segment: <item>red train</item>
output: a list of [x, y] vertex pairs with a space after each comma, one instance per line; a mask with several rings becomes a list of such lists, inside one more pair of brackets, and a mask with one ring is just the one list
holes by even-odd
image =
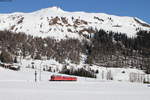
[[76, 77], [64, 76], [52, 75], [50, 81], [77, 81], [77, 78]]

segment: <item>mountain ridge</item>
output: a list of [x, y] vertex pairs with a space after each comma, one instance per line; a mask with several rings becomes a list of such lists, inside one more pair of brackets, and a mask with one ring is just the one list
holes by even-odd
[[95, 33], [97, 29], [98, 30], [103, 29], [106, 31], [110, 31], [127, 34], [127, 36], [131, 37], [135, 37], [137, 32], [140, 30], [146, 30], [150, 31], [150, 25], [147, 23], [135, 17], [121, 16], [110, 15], [103, 13], [97, 13], [77, 12], [71, 12], [65, 11], [58, 7], [51, 7], [47, 8], [28, 13], [16, 12], [8, 14], [0, 14], [0, 30], [7, 30], [18, 33], [18, 32], [22, 32], [27, 34], [30, 35], [41, 37], [51, 37], [57, 39], [76, 38], [81, 39], [85, 37]]

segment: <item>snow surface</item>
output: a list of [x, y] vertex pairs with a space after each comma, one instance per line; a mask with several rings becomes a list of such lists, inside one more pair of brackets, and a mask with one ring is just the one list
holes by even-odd
[[42, 72], [42, 81], [34, 82], [34, 70], [29, 69], [31, 70], [18, 71], [18, 72], [5, 69], [4, 69], [0, 67], [0, 100], [149, 100], [150, 96], [150, 87], [149, 87], [145, 84], [136, 83], [122, 82], [110, 81], [91, 79], [78, 77], [80, 80], [76, 82], [52, 82], [48, 81], [48, 80], [50, 76], [51, 75], [55, 73]]
[[[67, 69], [68, 67], [68, 69], [73, 68], [73, 69], [84, 68], [88, 70], [90, 70], [90, 69], [95, 71], [97, 70], [100, 72], [97, 75], [97, 79], [100, 80], [107, 80], [107, 76], [108, 72], [110, 72], [113, 79], [113, 80], [117, 81], [121, 81], [128, 82], [130, 81], [130, 74], [133, 73], [134, 73], [141, 76], [141, 81], [144, 80], [145, 74], [142, 70], [135, 69], [131, 68], [107, 68], [95, 65], [89, 66], [88, 64], [84, 64], [82, 63], [78, 65], [74, 64], [73, 64], [68, 61]], [[25, 71], [28, 67], [28, 70], [32, 69], [32, 65], [33, 65], [32, 63], [34, 62], [34, 65], [35, 67], [38, 71], [44, 69], [42, 68], [49, 69], [47, 68], [51, 67], [52, 72], [58, 72], [62, 70], [63, 64], [60, 63], [52, 59], [50, 60], [25, 60], [25, 59], [21, 61], [21, 65], [22, 67], [21, 69], [23, 72], [25, 68]]]
[[[82, 36], [78, 34], [81, 30], [94, 28], [92, 29], [96, 30], [103, 29], [107, 31], [111, 31], [125, 33], [129, 36], [132, 37], [136, 36], [137, 28], [143, 30], [150, 30], [150, 27], [145, 27], [136, 22], [134, 18], [132, 17], [123, 16], [123, 17], [101, 13], [96, 13], [76, 12], [70, 12], [64, 11], [61, 9], [57, 7], [51, 7], [49, 8], [43, 9], [30, 13], [22, 13], [18, 12], [9, 14], [0, 14], [0, 30], [9, 30], [15, 32], [23, 32], [29, 35], [41, 37], [50, 37], [58, 39], [74, 38], [78, 38], [80, 39], [83, 37]], [[50, 22], [51, 24], [53, 18], [55, 18], [58, 17], [59, 19], [57, 22], [57, 23], [50, 25]], [[78, 24], [80, 25], [75, 26], [75, 21], [80, 19], [81, 23]], [[147, 23], [137, 18], [136, 19], [140, 22], [144, 23], [148, 25]], [[64, 23], [62, 19], [60, 18], [65, 18], [67, 21], [67, 23]], [[87, 22], [87, 24], [83, 23], [82, 22], [83, 21]], [[87, 33], [86, 31], [82, 33], [84, 34]], [[72, 31], [67, 31], [70, 30]]]

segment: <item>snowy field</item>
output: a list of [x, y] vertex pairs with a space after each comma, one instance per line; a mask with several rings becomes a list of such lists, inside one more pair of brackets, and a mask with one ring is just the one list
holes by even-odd
[[25, 70], [17, 72], [8, 70], [1, 68], [0, 69], [0, 100], [150, 100], [150, 88], [147, 84], [135, 83], [124, 82], [110, 81], [104, 81], [100, 80], [83, 78], [79, 78], [79, 81], [75, 82], [49, 82], [48, 80], [51, 74], [52, 73], [43, 72], [42, 75], [41, 81], [35, 82], [34, 81], [34, 70]]

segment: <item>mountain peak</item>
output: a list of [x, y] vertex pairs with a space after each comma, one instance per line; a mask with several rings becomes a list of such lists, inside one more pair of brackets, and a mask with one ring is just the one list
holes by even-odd
[[64, 12], [60, 7], [55, 6], [51, 7], [42, 9], [43, 12], [43, 10], [46, 11], [59, 12]]
[[33, 12], [32, 13], [45, 15], [46, 14], [53, 13], [57, 13], [66, 12], [59, 7], [55, 6], [52, 7], [44, 8], [40, 10]]
[[55, 6], [47, 8], [53, 10], [57, 11], [62, 10], [60, 7]]

